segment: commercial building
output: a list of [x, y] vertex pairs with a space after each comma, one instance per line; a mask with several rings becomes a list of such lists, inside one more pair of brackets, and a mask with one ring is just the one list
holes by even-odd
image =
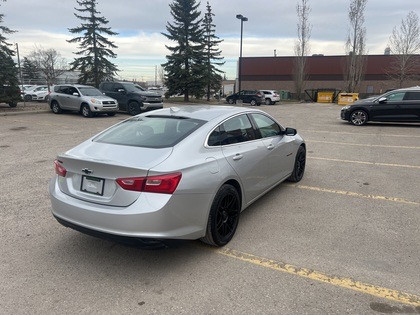
[[[295, 89], [293, 77], [295, 61], [296, 57], [242, 57], [241, 82], [241, 89], [262, 89], [285, 90], [295, 93]], [[315, 55], [307, 57], [307, 81], [304, 89], [334, 89], [345, 91], [345, 72], [348, 56], [332, 56]], [[365, 74], [358, 92], [363, 95], [378, 94], [390, 89], [398, 88], [397, 82], [391, 78], [393, 66], [395, 59], [395, 55], [367, 55], [365, 58]], [[417, 64], [417, 68], [410, 70], [416, 75], [416, 79], [404, 83], [404, 87], [411, 86], [420, 85], [420, 55], [413, 56]]]

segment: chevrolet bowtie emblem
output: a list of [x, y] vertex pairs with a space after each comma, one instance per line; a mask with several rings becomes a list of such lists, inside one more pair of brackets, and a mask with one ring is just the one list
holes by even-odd
[[87, 169], [89, 168], [85, 168], [81, 170], [83, 171], [82, 172], [86, 174], [92, 174], [93, 172], [94, 171]]

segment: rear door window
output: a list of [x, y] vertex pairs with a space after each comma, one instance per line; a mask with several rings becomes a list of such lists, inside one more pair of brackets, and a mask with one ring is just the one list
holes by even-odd
[[148, 115], [150, 116], [134, 117], [115, 126], [96, 137], [93, 141], [114, 144], [131, 146], [155, 148], [160, 148], [171, 147], [175, 145], [185, 138], [205, 123], [205, 121], [181, 117]]
[[254, 131], [248, 116], [244, 114], [245, 115], [240, 115], [232, 118], [223, 123], [220, 128], [220, 145], [226, 145], [244, 142], [256, 139]]
[[113, 83], [103, 83], [101, 87], [102, 87], [102, 90], [107, 91], [111, 91], [112, 89], [112, 87]]
[[412, 100], [416, 101], [420, 101], [420, 92], [406, 92], [404, 99], [405, 100], [414, 101]]

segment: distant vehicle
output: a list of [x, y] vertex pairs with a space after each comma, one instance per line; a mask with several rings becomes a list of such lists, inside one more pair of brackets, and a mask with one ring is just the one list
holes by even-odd
[[106, 114], [109, 116], [114, 116], [119, 109], [117, 101], [114, 99], [104, 95], [101, 91], [91, 86], [79, 85], [58, 85], [53, 87], [53, 92], [49, 95], [48, 100], [50, 107], [55, 114], [59, 114], [66, 110], [78, 111], [85, 117], [92, 117], [97, 114]]
[[264, 94], [265, 104], [268, 105], [274, 105], [275, 103], [280, 101], [280, 95], [276, 92], [278, 91], [272, 90], [262, 90], [260, 91]]
[[26, 89], [24, 89], [24, 93], [23, 97], [25, 101], [31, 101], [32, 99], [32, 95], [38, 92], [39, 91], [43, 91], [44, 89], [48, 89], [48, 86], [46, 85], [35, 85], [30, 87], [29, 87]]
[[43, 87], [41, 87], [37, 88], [31, 92], [30, 96], [32, 101], [46, 101], [49, 93], [47, 85]]
[[[168, 108], [132, 117], [113, 126], [57, 157], [54, 163], [56, 174], [50, 182], [49, 191], [52, 204], [52, 214], [61, 224], [87, 234], [110, 239], [126, 238], [135, 239], [199, 239], [213, 246], [222, 246], [228, 243], [234, 235], [243, 210], [284, 180], [299, 182], [304, 176], [306, 160], [305, 142], [297, 133], [296, 129], [283, 127], [265, 112], [256, 109], [228, 106], [187, 106], [176, 108]], [[291, 197], [297, 196], [291, 191]]]
[[139, 85], [129, 82], [104, 82], [100, 84], [99, 88], [104, 94], [117, 100], [121, 110], [126, 111], [131, 115], [135, 115], [139, 114], [144, 111], [159, 109], [163, 108], [163, 103], [162, 96], [155, 92], [147, 91]]
[[22, 100], [19, 87], [4, 86], [0, 85], [0, 103], [6, 103], [11, 107], [16, 107], [18, 102]]
[[230, 104], [235, 104], [239, 100], [243, 102], [244, 103], [248, 103], [253, 106], [260, 106], [263, 101], [264, 101], [264, 97], [262, 92], [255, 90], [243, 90], [241, 91], [233, 94], [227, 97], [226, 96], [226, 101]]
[[341, 110], [341, 119], [346, 120], [357, 126], [365, 125], [368, 121], [395, 122], [420, 122], [420, 86], [393, 90], [382, 95], [357, 101], [351, 105], [343, 107]]

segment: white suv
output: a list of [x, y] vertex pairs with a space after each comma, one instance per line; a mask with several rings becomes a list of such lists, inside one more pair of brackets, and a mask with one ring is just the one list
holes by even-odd
[[262, 94], [263, 92], [263, 97], [266, 105], [274, 105], [275, 103], [280, 101], [280, 97], [276, 90], [261, 90]]

